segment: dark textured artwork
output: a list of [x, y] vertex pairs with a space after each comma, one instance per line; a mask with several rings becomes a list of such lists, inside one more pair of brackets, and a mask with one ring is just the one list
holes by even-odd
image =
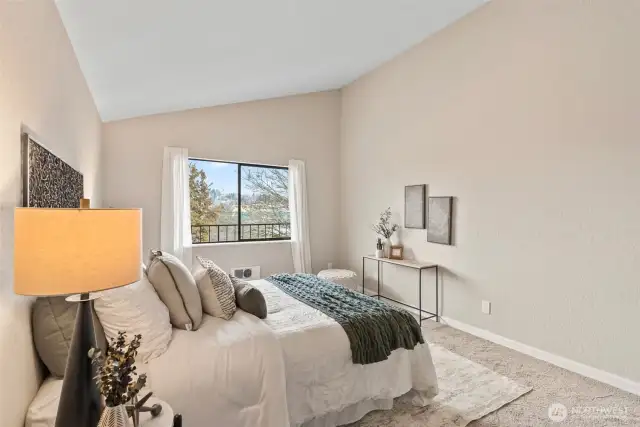
[[80, 208], [80, 200], [83, 196], [83, 175], [74, 169], [62, 160], [24, 134], [22, 138], [23, 174], [23, 206], [28, 207], [51, 208]]

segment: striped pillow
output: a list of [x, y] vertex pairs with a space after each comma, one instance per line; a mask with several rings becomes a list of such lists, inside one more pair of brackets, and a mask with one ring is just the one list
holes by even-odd
[[231, 319], [236, 310], [236, 303], [234, 287], [228, 275], [211, 260], [198, 256], [196, 266], [193, 273], [202, 301], [203, 311], [209, 315], [227, 320]]

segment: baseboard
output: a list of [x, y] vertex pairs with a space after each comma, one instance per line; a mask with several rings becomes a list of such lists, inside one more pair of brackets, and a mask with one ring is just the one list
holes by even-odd
[[570, 371], [612, 386], [636, 395], [640, 395], [640, 383], [619, 376], [545, 351], [499, 335], [489, 331], [446, 317], [441, 317], [442, 323], [454, 328], [503, 346]]
[[376, 295], [376, 291], [375, 290], [371, 290], [367, 288], [365, 288], [365, 292], [364, 290], [365, 295], [372, 296], [372, 295]]

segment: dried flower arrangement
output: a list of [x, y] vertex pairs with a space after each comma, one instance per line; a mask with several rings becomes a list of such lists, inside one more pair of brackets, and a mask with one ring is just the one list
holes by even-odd
[[390, 222], [392, 216], [390, 207], [383, 211], [380, 215], [378, 223], [372, 225], [372, 230], [376, 232], [379, 235], [387, 239], [389, 239], [398, 228], [399, 226]]
[[97, 369], [96, 382], [101, 395], [105, 397], [105, 402], [108, 407], [114, 407], [125, 404], [134, 398], [146, 384], [146, 374], [138, 375], [136, 371], [135, 360], [142, 336], [137, 334], [127, 345], [127, 337], [126, 332], [118, 332], [117, 338], [111, 340], [105, 351], [94, 348], [90, 350], [89, 355]]

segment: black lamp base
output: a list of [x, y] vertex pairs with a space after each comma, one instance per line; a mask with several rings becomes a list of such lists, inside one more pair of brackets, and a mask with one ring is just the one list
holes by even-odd
[[92, 301], [88, 294], [81, 294], [79, 301], [74, 330], [68, 356], [55, 425], [55, 427], [97, 427], [102, 409], [101, 398], [95, 382], [95, 370], [88, 355], [90, 348], [97, 347], [92, 312]]

